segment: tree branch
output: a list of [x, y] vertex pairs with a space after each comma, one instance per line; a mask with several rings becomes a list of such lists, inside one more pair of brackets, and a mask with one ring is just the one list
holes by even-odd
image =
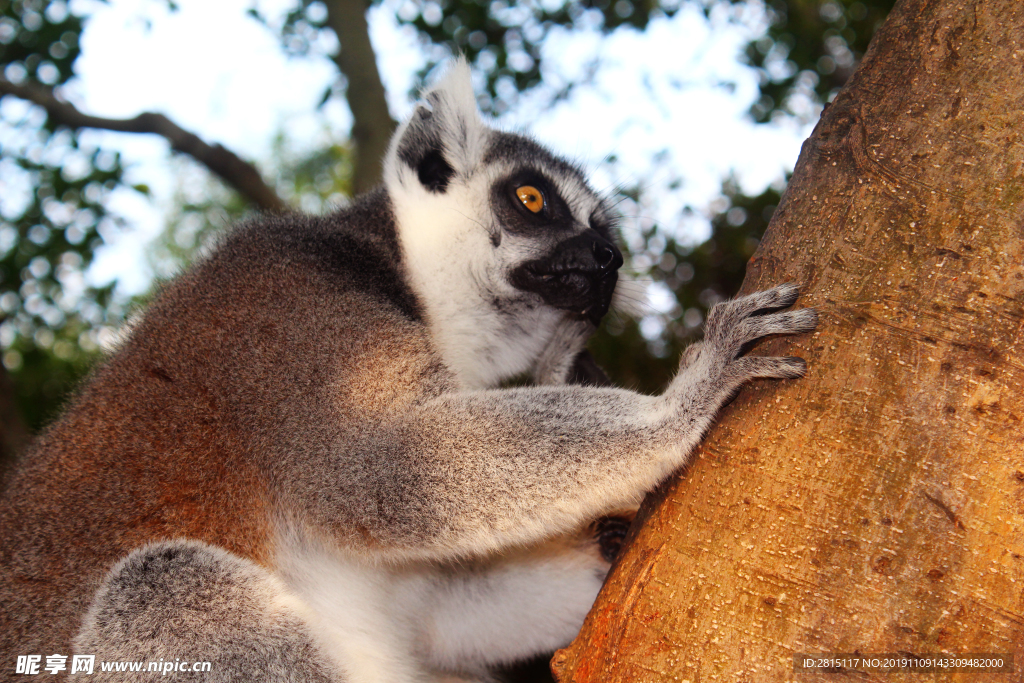
[[353, 194], [360, 194], [379, 184], [382, 178], [382, 162], [396, 124], [390, 115], [374, 52], [369, 38], [366, 14], [368, 4], [362, 0], [330, 0], [326, 3], [328, 10], [327, 25], [335, 32], [342, 47], [333, 59], [348, 82], [346, 98], [354, 119], [351, 136], [356, 151], [353, 175]]
[[263, 179], [255, 167], [219, 144], [210, 145], [194, 134], [183, 129], [162, 114], [144, 113], [130, 119], [110, 119], [84, 114], [72, 105], [57, 98], [51, 89], [31, 83], [18, 84], [0, 78], [0, 95], [11, 95], [34, 103], [44, 108], [53, 123], [73, 129], [92, 128], [122, 132], [156, 134], [168, 140], [175, 151], [187, 154], [202, 164], [236, 190], [250, 202], [261, 209], [277, 213], [289, 212], [289, 207]]

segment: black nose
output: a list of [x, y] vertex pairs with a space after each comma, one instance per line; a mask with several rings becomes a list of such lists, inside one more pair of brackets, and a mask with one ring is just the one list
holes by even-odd
[[560, 243], [554, 248], [551, 255], [532, 264], [534, 271], [557, 275], [575, 273], [589, 279], [605, 277], [609, 271], [617, 270], [623, 263], [622, 255], [615, 245], [593, 230], [588, 230]]
[[622, 255], [616, 247], [599, 235], [595, 234], [589, 236], [592, 241], [591, 249], [597, 269], [604, 271], [611, 269], [618, 269], [623, 263]]

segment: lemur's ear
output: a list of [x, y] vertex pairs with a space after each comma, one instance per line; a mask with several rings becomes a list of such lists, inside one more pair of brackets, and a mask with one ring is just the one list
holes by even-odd
[[481, 119], [472, 87], [469, 65], [461, 56], [450, 65], [442, 78], [424, 93], [413, 114], [396, 132], [391, 142], [385, 167], [385, 176], [389, 186], [392, 182], [409, 183], [413, 178], [429, 191], [444, 194], [453, 176], [470, 174], [481, 161], [487, 129]]

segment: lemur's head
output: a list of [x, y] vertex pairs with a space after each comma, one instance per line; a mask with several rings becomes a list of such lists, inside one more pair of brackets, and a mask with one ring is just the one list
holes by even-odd
[[[479, 374], [470, 384], [483, 386], [529, 368], [559, 322], [569, 318], [596, 325], [610, 308], [623, 257], [612, 240], [613, 218], [608, 204], [591, 189], [579, 169], [523, 135], [500, 131], [486, 125], [479, 114], [467, 64], [460, 58], [437, 85], [427, 91], [413, 113], [394, 135], [385, 165], [385, 184], [393, 201], [404, 258], [418, 296], [423, 300], [436, 337], [460, 337], [463, 344], [491, 339], [486, 346], [522, 349], [518, 357], [501, 360], [493, 353], [466, 359], [460, 374]], [[514, 335], [514, 344], [500, 342], [501, 335]]]

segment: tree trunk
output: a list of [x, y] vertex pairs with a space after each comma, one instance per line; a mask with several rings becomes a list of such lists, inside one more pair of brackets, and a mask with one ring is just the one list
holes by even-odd
[[391, 136], [397, 126], [390, 115], [386, 100], [385, 90], [380, 77], [375, 54], [371, 45], [366, 14], [369, 4], [363, 0], [329, 0], [326, 4], [328, 11], [327, 25], [336, 33], [340, 43], [340, 49], [334, 61], [347, 80], [346, 96], [353, 118], [351, 138], [355, 148], [355, 165], [353, 171], [353, 194], [362, 194], [382, 182], [383, 163]]
[[858, 72], [827, 110], [803, 150], [793, 178], [747, 274], [744, 293], [792, 280], [806, 288], [800, 304], [816, 306], [823, 316], [819, 331], [805, 338], [771, 340], [755, 352], [806, 356], [810, 373], [800, 382], [766, 382], [746, 389], [726, 411], [687, 470], [649, 498], [639, 516], [645, 520], [614, 570], [575, 643], [555, 656], [553, 668], [560, 681], [864, 681], [923, 681], [919, 674], [866, 671], [864, 675], [794, 674], [795, 653], [996, 653], [1015, 656], [1016, 674], [951, 673], [941, 681], [1019, 681], [1024, 663], [1024, 110], [1024, 4], [1017, 0], [902, 0], [878, 33]]

